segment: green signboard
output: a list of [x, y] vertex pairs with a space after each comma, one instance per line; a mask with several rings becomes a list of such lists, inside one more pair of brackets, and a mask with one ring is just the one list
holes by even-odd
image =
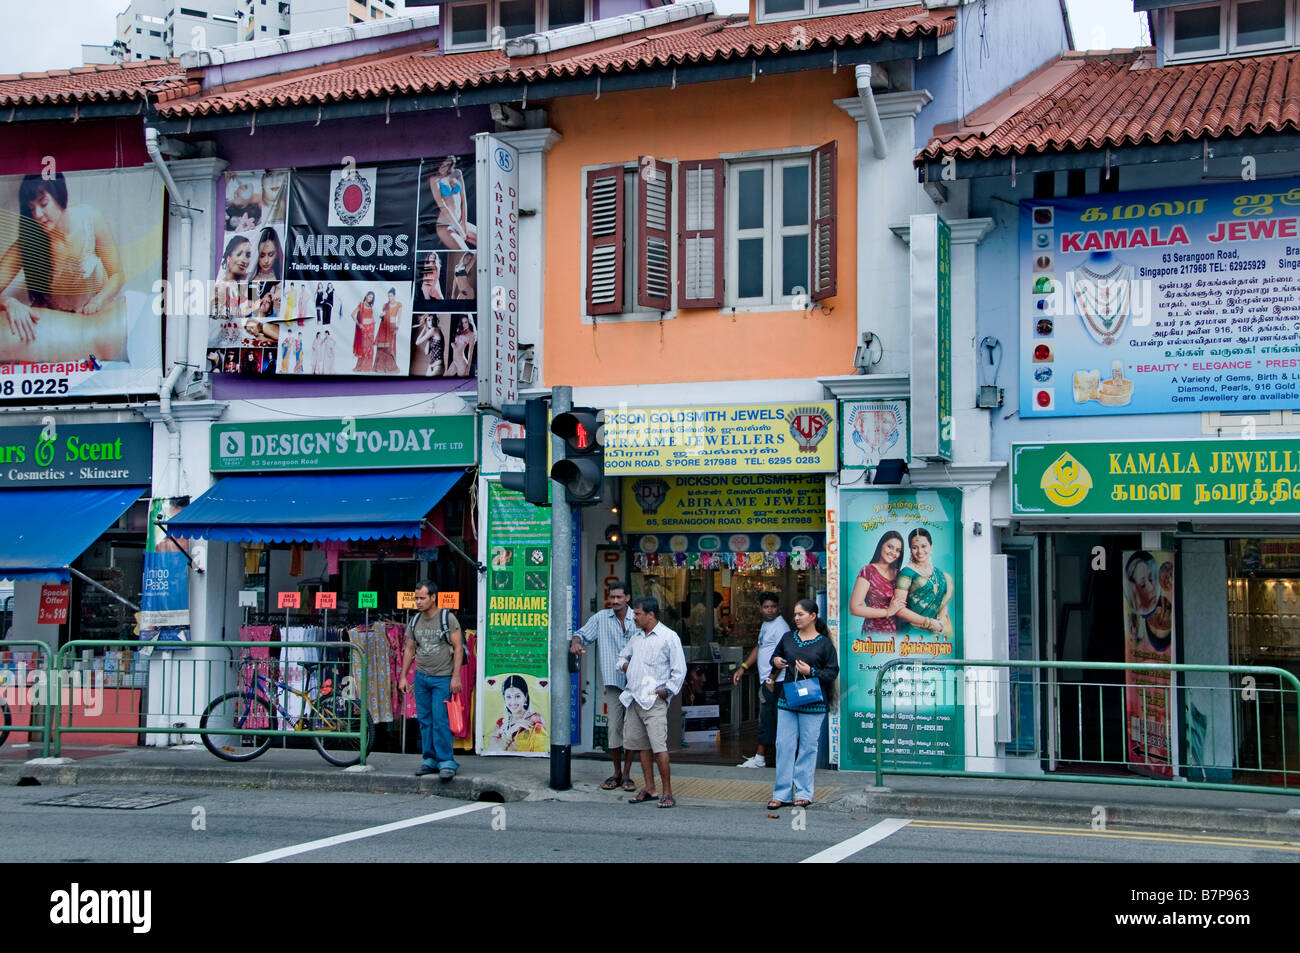
[[377, 591], [362, 591], [358, 593], [358, 608], [365, 609], [369, 608], [372, 609], [378, 608]]
[[211, 430], [211, 470], [215, 472], [313, 470], [402, 469], [473, 466], [476, 462], [475, 419], [472, 415], [377, 418], [333, 418], [326, 420], [217, 424]]
[[946, 221], [938, 219], [937, 249], [938, 265], [938, 374], [937, 387], [939, 422], [939, 438], [938, 457], [945, 460], [952, 460], [953, 404], [952, 325], [952, 266], [950, 229]]
[[1209, 439], [1012, 444], [1012, 513], [1018, 516], [1161, 516], [1174, 517], [1300, 515], [1300, 439]]
[[912, 451], [917, 457], [946, 461], [952, 458], [952, 281], [951, 235], [947, 223], [934, 214], [912, 216], [910, 220], [910, 312], [911, 336], [910, 380]]
[[551, 567], [550, 509], [526, 503], [522, 494], [488, 483], [488, 563], [486, 633], [483, 651], [483, 681], [480, 750], [486, 754], [548, 754], [549, 690], [549, 606]]

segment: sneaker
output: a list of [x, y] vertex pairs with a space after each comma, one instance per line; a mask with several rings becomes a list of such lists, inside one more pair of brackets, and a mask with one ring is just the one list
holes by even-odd
[[741, 768], [754, 769], [766, 768], [766, 764], [765, 757], [755, 755], [747, 759], [737, 766]]
[[442, 768], [439, 772], [440, 780], [446, 782], [452, 780], [456, 775], [456, 770], [449, 768]]
[[435, 773], [439, 769], [425, 764], [423, 764], [415, 771], [415, 776], [420, 777]]

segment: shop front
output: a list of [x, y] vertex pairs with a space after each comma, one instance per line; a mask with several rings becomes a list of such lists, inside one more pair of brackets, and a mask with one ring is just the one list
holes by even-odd
[[211, 433], [212, 487], [167, 522], [171, 535], [209, 546], [208, 566], [224, 568], [207, 574], [208, 601], [221, 604], [220, 625], [196, 634], [196, 641], [353, 641], [366, 654], [370, 675], [365, 691], [380, 750], [419, 749], [418, 731], [405, 725], [415, 712], [393, 689], [404, 641], [401, 629], [414, 612], [413, 593], [417, 581], [430, 580], [440, 588], [440, 605], [457, 613], [472, 643], [476, 595], [476, 541], [468, 470], [477, 463], [473, 415], [421, 417], [348, 418], [329, 422], [282, 421], [215, 424]]
[[[734, 764], [752, 752], [758, 716], [758, 678], [744, 678], [733, 688], [732, 675], [758, 640], [760, 595], [774, 592], [787, 621], [797, 599], [812, 598], [826, 611], [826, 475], [837, 467], [835, 403], [829, 401], [784, 404], [617, 409], [606, 410], [605, 471], [619, 480], [611, 526], [593, 524], [607, 517], [595, 512], [587, 521], [582, 558], [597, 597], [582, 608], [598, 608], [612, 578], [630, 582], [632, 598], [645, 594], [659, 599], [662, 620], [681, 636], [687, 664], [686, 682], [670, 708], [670, 746], [685, 748], [685, 755]], [[604, 712], [583, 713], [596, 749], [603, 744]]]
[[[1017, 534], [1003, 539], [1025, 639], [1039, 658], [1059, 661], [1267, 666], [1300, 675], [1300, 630], [1295, 583], [1300, 564], [1295, 528], [1300, 508], [1300, 440], [1225, 439], [1015, 444], [1012, 449], [1011, 514], [1020, 522]], [[1273, 785], [1289, 785], [1297, 769], [1295, 691], [1275, 676], [1188, 672], [1174, 678], [1067, 668], [1039, 701], [1047, 770], [1083, 770]]]

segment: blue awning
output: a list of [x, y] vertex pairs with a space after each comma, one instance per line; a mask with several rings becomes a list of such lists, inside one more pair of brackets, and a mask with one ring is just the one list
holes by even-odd
[[84, 487], [76, 488], [8, 489], [0, 491], [0, 579], [18, 581], [64, 582], [70, 580], [69, 566], [146, 491], [144, 487]]
[[464, 473], [462, 469], [436, 471], [333, 474], [308, 473], [240, 475], [221, 478], [206, 492], [166, 523], [173, 536], [242, 542], [312, 542], [419, 537], [422, 519], [446, 494]]

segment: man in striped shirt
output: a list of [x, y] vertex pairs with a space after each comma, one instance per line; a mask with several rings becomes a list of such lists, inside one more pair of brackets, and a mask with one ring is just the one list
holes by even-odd
[[570, 650], [575, 655], [586, 654], [583, 645], [598, 641], [600, 667], [608, 729], [608, 750], [613, 762], [614, 772], [601, 786], [605, 790], [622, 789], [629, 792], [636, 791], [635, 782], [631, 779], [632, 751], [623, 751], [623, 727], [626, 710], [619, 698], [626, 685], [626, 675], [618, 667], [619, 656], [636, 629], [632, 614], [628, 609], [629, 597], [626, 585], [616, 581], [610, 585], [608, 599], [612, 607], [596, 612], [572, 638]]

